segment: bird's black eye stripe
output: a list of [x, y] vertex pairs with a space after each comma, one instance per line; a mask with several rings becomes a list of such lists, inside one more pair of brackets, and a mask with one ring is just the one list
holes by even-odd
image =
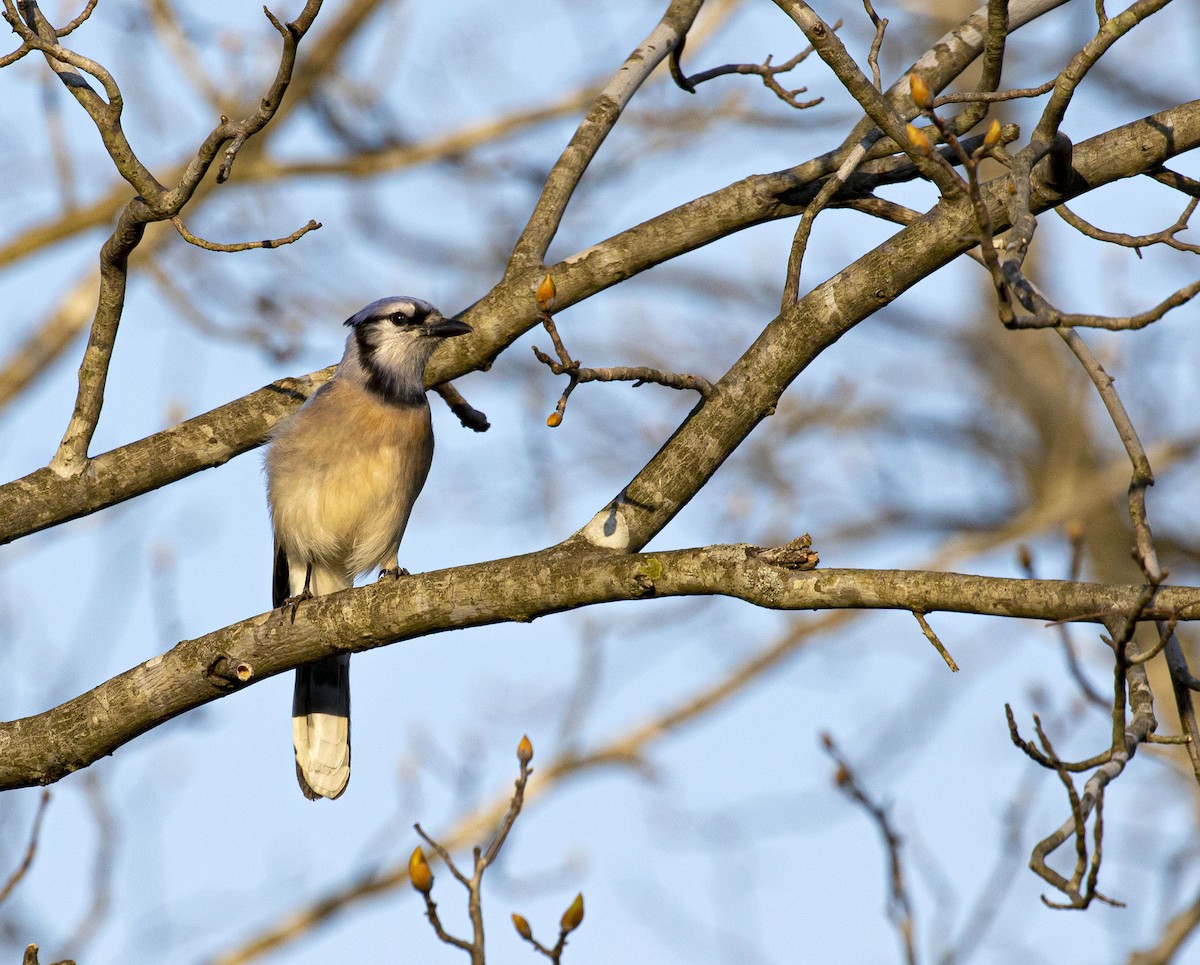
[[414, 325], [420, 324], [420, 316], [409, 314], [402, 310], [398, 310], [386, 317], [395, 326]]

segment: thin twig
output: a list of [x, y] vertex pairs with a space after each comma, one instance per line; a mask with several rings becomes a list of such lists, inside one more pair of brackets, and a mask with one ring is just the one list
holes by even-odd
[[536, 357], [556, 375], [567, 375], [569, 380], [554, 411], [546, 422], [552, 428], [561, 424], [568, 398], [580, 383], [595, 381], [632, 381], [635, 388], [647, 383], [659, 384], [671, 388], [696, 391], [705, 399], [711, 398], [716, 388], [707, 380], [699, 376], [669, 372], [655, 368], [626, 366], [602, 368], [583, 368], [570, 354], [561, 338], [550, 312], [544, 309], [539, 311], [539, 318], [550, 337], [560, 360], [555, 360], [535, 346], [531, 348]]
[[828, 179], [815, 197], [806, 207], [799, 219], [790, 251], [781, 303], [781, 311], [788, 311], [799, 299], [800, 283], [803, 260], [807, 250], [807, 245], [815, 219], [841, 189], [845, 182], [866, 157], [867, 144], [861, 143], [851, 149], [839, 170]]
[[1123, 246], [1134, 248], [1140, 259], [1141, 255], [1140, 249], [1157, 244], [1162, 244], [1175, 249], [1200, 255], [1200, 245], [1180, 241], [1175, 235], [1189, 227], [1188, 221], [1200, 202], [1200, 198], [1192, 196], [1178, 219], [1170, 226], [1158, 232], [1141, 235], [1134, 235], [1103, 230], [1091, 224], [1071, 211], [1066, 205], [1060, 205], [1053, 210], [1065, 221], [1090, 238]]
[[959, 668], [951, 655], [941, 642], [923, 614], [917, 611], [912, 611], [926, 637], [934, 647], [952, 672], [959, 673]]
[[[777, 65], [771, 64], [772, 56], [768, 55], [762, 64], [743, 63], [727, 64], [705, 70], [689, 76], [682, 72], [678, 55], [682, 54], [683, 46], [682, 42], [672, 54], [670, 61], [672, 79], [681, 89], [694, 94], [698, 85], [720, 76], [733, 75], [751, 75], [761, 77], [764, 85], [786, 103], [797, 109], [811, 108], [823, 102], [824, 96], [804, 101], [797, 100], [797, 95], [808, 92], [807, 86], [789, 91], [776, 80], [777, 75], [789, 72], [810, 56], [814, 49], [809, 46], [787, 61]], [[841, 25], [840, 20], [834, 29]]]
[[1033, 87], [1009, 89], [1002, 91], [977, 91], [943, 94], [936, 97], [934, 101], [934, 108], [955, 103], [973, 103], [986, 104], [1004, 102], [1016, 99], [1036, 97], [1045, 94], [1053, 88], [1056, 81], [1053, 79], [1041, 85]]
[[485, 960], [484, 925], [482, 906], [482, 880], [487, 869], [497, 858], [522, 809], [527, 784], [532, 771], [529, 765], [533, 755], [533, 749], [528, 737], [522, 737], [517, 749], [520, 771], [515, 783], [515, 789], [497, 832], [486, 850], [476, 846], [473, 850], [473, 868], [470, 878], [460, 871], [448, 849], [425, 832], [418, 823], [414, 827], [418, 834], [437, 854], [454, 877], [468, 891], [468, 916], [472, 926], [473, 935], [470, 942], [447, 933], [440, 920], [432, 896], [433, 878], [419, 848], [414, 853], [409, 865], [410, 880], [414, 888], [421, 893], [425, 902], [427, 916], [439, 939], [445, 943], [469, 952], [473, 965], [483, 965]]
[[676, 389], [697, 391], [702, 397], [709, 398], [716, 388], [707, 380], [699, 376], [682, 373], [674, 373], [646, 366], [624, 366], [597, 368], [564, 365], [555, 361], [545, 353], [535, 347], [533, 351], [538, 360], [549, 367], [555, 375], [568, 374], [578, 383], [593, 381], [632, 381], [635, 387], [648, 383], [657, 384]]
[[579, 893], [561, 917], [558, 938], [553, 948], [547, 948], [533, 936], [531, 927], [524, 916], [515, 914], [511, 917], [520, 936], [554, 965], [559, 965], [566, 945], [568, 936], [582, 923], [584, 912], [583, 895]]
[[[69, 35], [90, 17], [99, 0], [87, 0], [85, 7], [76, 17], [63, 27], [54, 29], [55, 35], [60, 38]], [[8, 66], [31, 52], [34, 48], [24, 42], [17, 48], [8, 54], [0, 56], [0, 68]]]
[[1089, 314], [1063, 312], [1053, 306], [1035, 285], [1027, 279], [1023, 279], [1024, 292], [1030, 299], [1035, 310], [1028, 314], [1016, 313], [1005, 327], [1013, 329], [1030, 329], [1053, 328], [1061, 329], [1092, 328], [1110, 331], [1129, 331], [1142, 329], [1160, 320], [1171, 310], [1187, 303], [1200, 293], [1200, 280], [1180, 288], [1152, 308], [1133, 315], [1117, 317]]
[[1051, 143], [1058, 133], [1063, 119], [1075, 92], [1089, 72], [1115, 42], [1135, 26], [1167, 5], [1171, 0], [1136, 0], [1117, 19], [1104, 18], [1097, 33], [1072, 59], [1058, 75], [1052, 95], [1031, 136], [1031, 143]]
[[[116, 168], [138, 194], [120, 213], [117, 226], [102, 248], [100, 282], [96, 311], [78, 378], [78, 391], [71, 418], [49, 468], [62, 478], [80, 476], [88, 464], [90, 446], [103, 406], [105, 389], [128, 284], [128, 259], [143, 237], [147, 223], [174, 218], [193, 195], [223, 146], [232, 139], [240, 144], [263, 128], [275, 115], [291, 80], [298, 45], [320, 10], [321, 0], [308, 0], [299, 18], [285, 27], [266, 12], [285, 40], [276, 77], [254, 112], [239, 122], [224, 118], [207, 137], [174, 188], [166, 189], [149, 171], [129, 144], [121, 125], [123, 95], [110, 73], [101, 65], [58, 44], [56, 33], [32, 2], [24, 3], [25, 19], [20, 16], [13, 0], [3, 0], [4, 16], [25, 43], [43, 53], [48, 63], [92, 120]], [[104, 91], [104, 98], [90, 85], [84, 74], [99, 82]], [[226, 175], [233, 158], [228, 151], [222, 173]]]
[[864, 7], [874, 27], [874, 35], [868, 55], [868, 64], [871, 70], [874, 86], [882, 92], [882, 84], [878, 61], [878, 56], [882, 46], [886, 29], [889, 23], [888, 19], [879, 17], [873, 7], [871, 0], [863, 0]]
[[209, 241], [191, 233], [180, 217], [176, 216], [169, 219], [182, 238], [190, 244], [208, 251], [232, 253], [258, 249], [271, 249], [293, 243], [309, 232], [321, 228], [322, 224], [311, 219], [308, 223], [288, 236], [282, 238], [240, 243], [226, 244]]

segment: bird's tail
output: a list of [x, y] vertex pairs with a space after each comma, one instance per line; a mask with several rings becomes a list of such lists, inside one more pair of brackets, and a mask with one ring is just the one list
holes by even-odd
[[[297, 668], [293, 698], [292, 725], [298, 783], [305, 796], [312, 801], [322, 797], [336, 799], [346, 790], [350, 775], [350, 712], [349, 653], [323, 659]], [[277, 553], [274, 579], [276, 606], [282, 605], [279, 595], [283, 587], [287, 587], [294, 598], [305, 589], [306, 570], [297, 573], [281, 548]], [[353, 583], [347, 577], [314, 566], [308, 586], [313, 596], [319, 596], [349, 587]]]
[[297, 668], [293, 701], [292, 722], [297, 778], [302, 791], [311, 801], [322, 797], [335, 799], [345, 791], [350, 775], [350, 711], [349, 654], [327, 658]]

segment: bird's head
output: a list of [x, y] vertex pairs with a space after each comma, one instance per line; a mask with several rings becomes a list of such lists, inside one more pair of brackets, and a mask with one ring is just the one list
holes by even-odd
[[433, 352], [442, 339], [472, 332], [471, 327], [457, 318], [446, 318], [429, 302], [410, 296], [393, 296], [373, 301], [344, 322], [351, 330], [342, 367], [361, 372], [369, 388], [380, 393], [392, 402], [411, 403], [424, 399], [424, 369]]

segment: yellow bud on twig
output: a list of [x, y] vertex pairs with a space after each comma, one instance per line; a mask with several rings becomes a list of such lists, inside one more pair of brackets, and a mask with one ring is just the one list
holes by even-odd
[[527, 941], [532, 941], [532, 933], [530, 925], [525, 917], [514, 912], [511, 917], [515, 928], [519, 935]]
[[533, 746], [526, 734], [521, 739], [518, 745], [517, 752], [518, 760], [523, 764], [527, 764], [532, 760], [533, 754]]
[[927, 155], [931, 153], [932, 147], [930, 140], [924, 131], [909, 123], [906, 127], [907, 134], [910, 141], [916, 149]]
[[548, 427], [554, 428], [560, 425], [562, 421], [562, 415], [557, 411], [551, 413], [547, 418], [546, 423]]
[[566, 934], [578, 928], [582, 921], [584, 916], [584, 906], [582, 894], [579, 893], [568, 908], [564, 913], [560, 921], [560, 927], [563, 934]]
[[909, 77], [912, 100], [916, 106], [923, 110], [928, 110], [932, 108], [933, 104], [933, 99], [930, 89], [925, 81], [916, 73], [910, 73]]
[[535, 295], [538, 309], [544, 312], [548, 312], [553, 308], [556, 297], [556, 286], [551, 276], [548, 272], [537, 288]]
[[984, 144], [988, 149], [996, 146], [1000, 142], [1002, 133], [1001, 124], [997, 119], [993, 119], [985, 135]]
[[433, 883], [433, 875], [421, 847], [417, 846], [411, 855], [408, 868], [411, 884], [416, 891], [427, 895], [431, 891]]

